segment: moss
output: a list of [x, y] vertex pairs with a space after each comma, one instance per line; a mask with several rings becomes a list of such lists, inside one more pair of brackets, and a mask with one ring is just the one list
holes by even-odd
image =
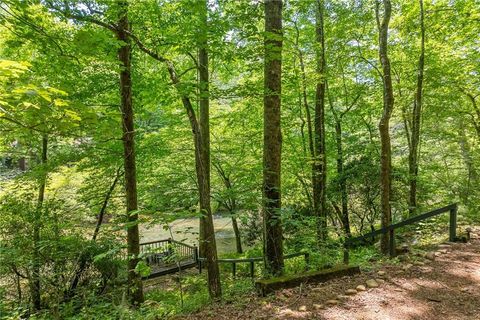
[[280, 289], [292, 287], [296, 286], [304, 282], [324, 282], [328, 280], [342, 276], [351, 275], [360, 273], [360, 270], [358, 266], [347, 266], [341, 265], [331, 268], [318, 271], [313, 271], [292, 275], [288, 275], [267, 279], [258, 280], [255, 284], [261, 295], [265, 295], [270, 292]]

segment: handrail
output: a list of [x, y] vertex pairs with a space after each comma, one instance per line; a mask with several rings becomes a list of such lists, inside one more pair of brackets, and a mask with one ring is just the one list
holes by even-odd
[[[233, 258], [221, 259], [217, 259], [218, 262], [231, 263], [235, 262], [236, 263], [248, 262], [257, 261], [263, 261], [265, 257], [253, 257], [249, 258], [239, 258], [237, 259]], [[286, 259], [301, 256], [309, 256], [309, 252], [299, 252], [295, 253], [284, 255], [284, 259]], [[203, 257], [199, 257], [198, 260], [201, 261], [206, 261], [206, 258]]]
[[[234, 278], [236, 275], [236, 263], [250, 263], [250, 276], [253, 280], [255, 275], [254, 264], [255, 262], [264, 260], [264, 257], [250, 257], [252, 258], [226, 259], [217, 259], [217, 262], [222, 263], [232, 263], [232, 273]], [[309, 264], [310, 255], [309, 252], [303, 251], [301, 252], [293, 253], [284, 255], [284, 259], [295, 258], [293, 257], [303, 256], [307, 265]], [[206, 258], [202, 257], [198, 257], [198, 263], [199, 273], [203, 272], [202, 271], [202, 262], [206, 262]]]
[[173, 243], [174, 243], [187, 247], [193, 249], [195, 249], [198, 248], [194, 245], [190, 245], [176, 240], [170, 239], [169, 240]]
[[[354, 244], [355, 242], [364, 241], [377, 235], [383, 234], [390, 233], [390, 255], [395, 256], [394, 231], [395, 229], [421, 221], [426, 219], [446, 212], [450, 212], [449, 231], [449, 240], [453, 242], [456, 240], [457, 215], [458, 207], [457, 202], [449, 205], [424, 213], [402, 221], [377, 230], [375, 230], [366, 234], [351, 238], [347, 238], [345, 241], [344, 246], [346, 250]], [[346, 252], [347, 257], [345, 259], [348, 263], [348, 250]]]
[[157, 240], [146, 242], [144, 242], [140, 243], [140, 246], [144, 245], [148, 245], [158, 243], [169, 242], [170, 239], [160, 239], [162, 240]]

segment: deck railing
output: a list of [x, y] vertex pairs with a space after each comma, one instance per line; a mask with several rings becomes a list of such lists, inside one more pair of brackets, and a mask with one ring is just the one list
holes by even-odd
[[356, 244], [374, 239], [377, 235], [389, 233], [389, 253], [391, 257], [395, 256], [395, 229], [416, 223], [423, 220], [448, 212], [450, 216], [449, 219], [449, 241], [453, 242], [457, 240], [456, 232], [457, 226], [457, 219], [458, 205], [455, 203], [413, 217], [366, 234], [351, 238], [347, 238], [344, 245], [344, 262], [348, 264], [349, 256], [348, 250]]
[[[255, 275], [255, 262], [263, 262], [265, 257], [252, 257], [250, 258], [226, 259], [220, 259], [216, 260], [220, 263], [232, 264], [232, 273], [233, 277], [236, 277], [236, 270], [237, 264], [242, 263], [249, 263], [250, 278], [254, 279]], [[284, 255], [284, 259], [288, 259], [296, 257], [302, 256], [304, 257], [306, 266], [308, 267], [310, 260], [310, 254], [307, 252], [299, 252], [295, 253]], [[200, 257], [198, 259], [199, 273], [201, 273], [203, 266], [203, 262], [206, 262], [206, 258]]]
[[173, 263], [191, 260], [197, 262], [198, 252], [197, 247], [186, 244], [172, 239], [162, 239], [164, 240], [159, 240], [141, 243], [140, 246], [140, 254], [145, 257], [148, 263], [153, 264], [157, 264], [161, 263], [168, 264], [173, 264]]

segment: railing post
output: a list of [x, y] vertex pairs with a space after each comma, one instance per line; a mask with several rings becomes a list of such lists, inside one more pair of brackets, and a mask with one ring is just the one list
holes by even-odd
[[348, 245], [346, 244], [344, 244], [343, 257], [343, 263], [346, 265], [350, 264], [349, 263], [349, 252]]
[[449, 233], [449, 241], [452, 242], [456, 241], [456, 239], [457, 217], [458, 206], [456, 203], [453, 208], [450, 210], [450, 214]]
[[232, 262], [232, 273], [234, 279], [236, 276], [236, 263], [234, 262]]
[[250, 274], [253, 281], [254, 279], [255, 272], [254, 269], [254, 261], [252, 261], [254, 260], [250, 261]]
[[309, 252], [305, 252], [304, 254], [305, 264], [305, 269], [307, 270], [309, 269], [310, 261], [310, 256]]
[[390, 257], [394, 258], [396, 254], [395, 249], [395, 241], [394, 230], [391, 226], [390, 228], [389, 233], [389, 253]]
[[198, 247], [197, 249], [196, 244], [195, 246], [194, 244], [193, 253], [194, 262], [198, 263]]

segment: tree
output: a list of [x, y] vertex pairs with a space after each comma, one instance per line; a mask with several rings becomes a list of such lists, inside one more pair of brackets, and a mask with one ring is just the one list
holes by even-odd
[[[381, 140], [381, 206], [382, 214], [381, 218], [382, 228], [386, 228], [390, 225], [392, 220], [391, 215], [391, 206], [390, 202], [391, 196], [391, 159], [390, 120], [393, 111], [394, 103], [394, 99], [390, 61], [388, 55], [388, 39], [389, 23], [391, 15], [391, 4], [390, 0], [383, 0], [383, 17], [380, 13], [380, 1], [376, 0], [376, 16], [379, 35], [379, 56], [382, 69], [383, 95], [383, 111], [381, 119], [379, 123], [379, 128]], [[381, 249], [384, 254], [388, 253], [390, 241], [394, 241], [390, 238], [388, 233], [383, 233], [381, 243]]]
[[316, 88], [316, 97], [314, 121], [314, 148], [315, 152], [313, 180], [313, 194], [314, 212], [317, 219], [317, 232], [319, 241], [323, 241], [328, 237], [327, 224], [326, 199], [326, 181], [327, 175], [326, 162], [325, 123], [325, 109], [326, 67], [325, 44], [325, 38], [324, 17], [325, 5], [324, 0], [317, 0], [316, 31], [316, 40], [319, 47], [317, 50], [317, 70], [319, 79]]
[[121, 102], [124, 156], [125, 185], [127, 218], [129, 224], [127, 230], [128, 276], [129, 285], [128, 289], [130, 300], [133, 305], [139, 305], [144, 301], [143, 290], [143, 286], [141, 275], [135, 270], [139, 261], [140, 247], [138, 221], [137, 184], [136, 175], [134, 114], [132, 96], [131, 63], [131, 41], [129, 36], [130, 28], [128, 17], [128, 5], [126, 1], [118, 0], [119, 12], [118, 28], [116, 30], [116, 34], [117, 38], [122, 44], [118, 50], [118, 58], [121, 66], [119, 75], [120, 81], [120, 92]]
[[424, 13], [423, 0], [419, 0], [420, 12], [420, 55], [418, 60], [417, 75], [417, 83], [413, 106], [411, 122], [411, 135], [409, 143], [409, 182], [410, 186], [409, 195], [409, 213], [412, 214], [417, 210], [417, 189], [418, 167], [419, 148], [420, 138], [420, 132], [422, 108], [423, 88], [423, 84], [425, 64], [425, 34]]
[[282, 274], [284, 265], [283, 256], [283, 246], [281, 216], [281, 149], [282, 145], [281, 126], [281, 79], [282, 47], [282, 0], [266, 0], [265, 5], [264, 74], [264, 131], [263, 170], [263, 209], [265, 233], [265, 264], [268, 271], [275, 275]]
[[198, 132], [200, 139], [199, 151], [198, 176], [201, 218], [200, 219], [200, 255], [207, 258], [208, 278], [209, 285], [208, 286], [210, 296], [216, 298], [221, 296], [221, 287], [219, 269], [217, 259], [216, 241], [213, 224], [213, 219], [211, 210], [210, 169], [210, 148], [209, 103], [209, 70], [208, 47], [208, 2], [205, 0], [200, 2], [199, 12], [200, 14], [200, 27], [198, 55], [198, 59], [200, 114], [199, 120], [200, 132]]

